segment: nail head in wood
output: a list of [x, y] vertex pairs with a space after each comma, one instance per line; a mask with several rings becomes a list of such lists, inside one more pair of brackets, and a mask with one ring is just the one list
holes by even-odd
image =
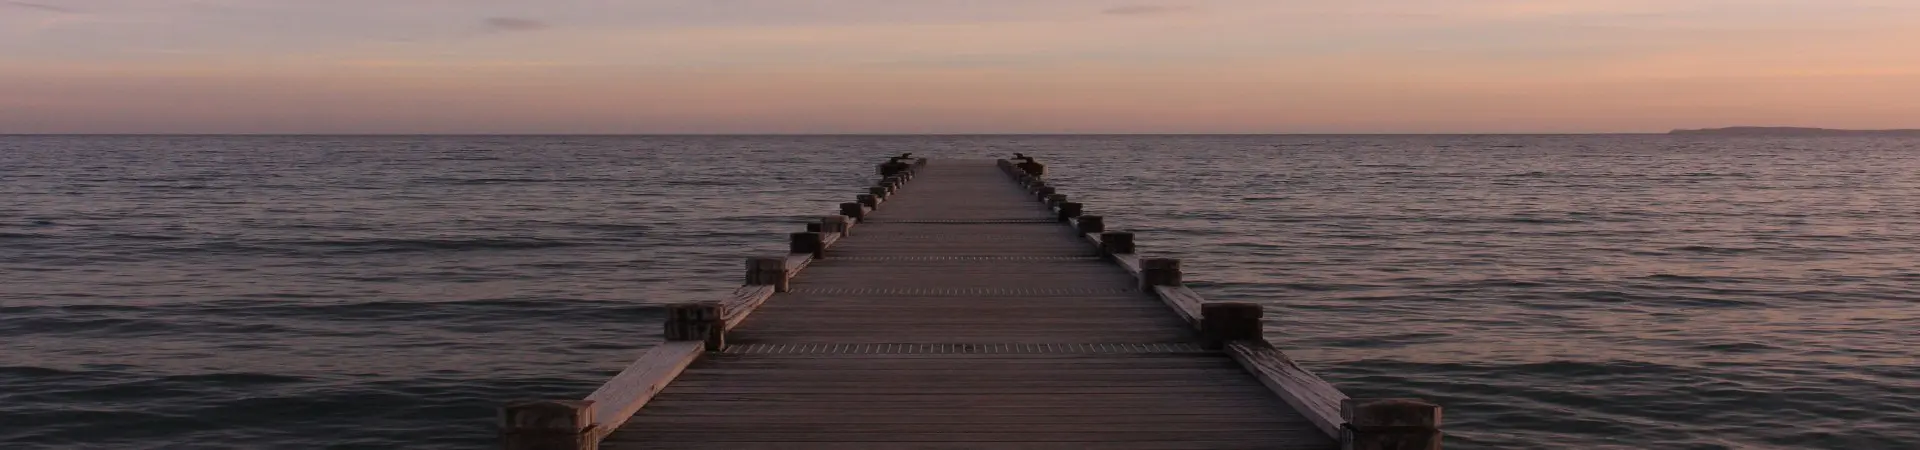
[[1107, 254], [1131, 254], [1135, 253], [1134, 233], [1129, 232], [1102, 232], [1101, 237], [1102, 251]]
[[1211, 302], [1201, 304], [1201, 329], [1206, 342], [1212, 349], [1224, 348], [1226, 343], [1240, 341], [1264, 342], [1263, 308], [1260, 304], [1245, 302]]
[[556, 401], [525, 401], [508, 404], [499, 410], [498, 416], [503, 448], [507, 450], [596, 450], [598, 442], [594, 437], [594, 418], [592, 406], [594, 402], [585, 400], [560, 400]]
[[1105, 229], [1103, 216], [1082, 215], [1078, 219], [1078, 227], [1080, 232], [1084, 234], [1091, 233], [1103, 233]]
[[1165, 258], [1146, 258], [1141, 260], [1141, 279], [1143, 288], [1149, 290], [1155, 286], [1177, 286], [1182, 284], [1182, 275], [1180, 267], [1180, 260]]
[[666, 341], [705, 341], [707, 351], [723, 351], [726, 347], [725, 339], [726, 329], [725, 319], [726, 308], [724, 303], [716, 301], [671, 304], [667, 308], [667, 321], [664, 328]]
[[1343, 399], [1341, 403], [1341, 415], [1343, 420], [1341, 441], [1343, 450], [1441, 450], [1441, 406], [1415, 399]]

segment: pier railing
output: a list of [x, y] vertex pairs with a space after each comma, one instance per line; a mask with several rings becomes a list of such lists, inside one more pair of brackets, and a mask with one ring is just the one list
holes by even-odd
[[1209, 302], [1184, 285], [1180, 259], [1142, 258], [1135, 253], [1134, 233], [1107, 231], [1105, 217], [1087, 214], [1083, 204], [1071, 201], [1043, 179], [1044, 166], [1025, 157], [1023, 161], [999, 160], [997, 165], [1057, 214], [1058, 218], [1083, 234], [1083, 238], [1139, 281], [1141, 289], [1159, 297], [1176, 315], [1197, 329], [1208, 347], [1223, 350], [1261, 382], [1328, 435], [1340, 440], [1345, 450], [1438, 449], [1441, 441], [1441, 407], [1416, 399], [1352, 399], [1325, 380], [1299, 365], [1264, 338], [1264, 309], [1260, 304], [1244, 302]]

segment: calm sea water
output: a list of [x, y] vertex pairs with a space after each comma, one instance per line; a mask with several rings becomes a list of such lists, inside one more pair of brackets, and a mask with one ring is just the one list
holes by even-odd
[[1231, 137], [0, 137], [0, 447], [13, 448], [485, 448], [494, 406], [507, 399], [583, 396], [658, 338], [658, 303], [715, 298], [736, 285], [739, 258], [784, 252], [782, 234], [859, 193], [879, 157], [909, 151], [938, 158], [1026, 153], [1041, 156], [1061, 187], [1116, 227], [1139, 231], [1142, 252], [1185, 257], [1191, 283], [1209, 299], [1265, 302], [1278, 308], [1269, 334], [1290, 353], [1355, 396], [1420, 396], [1446, 405], [1450, 448], [1920, 449], [1920, 140], [1675, 138], [1659, 136]]

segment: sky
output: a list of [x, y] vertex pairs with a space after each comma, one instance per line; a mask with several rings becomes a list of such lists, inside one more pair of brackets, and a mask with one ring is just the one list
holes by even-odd
[[1920, 129], [1920, 0], [1193, 0], [1187, 1], [981, 0], [0, 0], [0, 133], [1456, 133], [1663, 132], [1669, 129], [1745, 125]]

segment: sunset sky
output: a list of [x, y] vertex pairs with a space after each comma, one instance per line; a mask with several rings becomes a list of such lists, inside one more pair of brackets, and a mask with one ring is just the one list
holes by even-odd
[[0, 0], [0, 133], [782, 133], [1171, 132], [1175, 133], [1632, 132], [1735, 125], [1782, 125], [1848, 128], [1920, 128], [1920, 0], [1236, 0], [1143, 2], [1031, 0]]

